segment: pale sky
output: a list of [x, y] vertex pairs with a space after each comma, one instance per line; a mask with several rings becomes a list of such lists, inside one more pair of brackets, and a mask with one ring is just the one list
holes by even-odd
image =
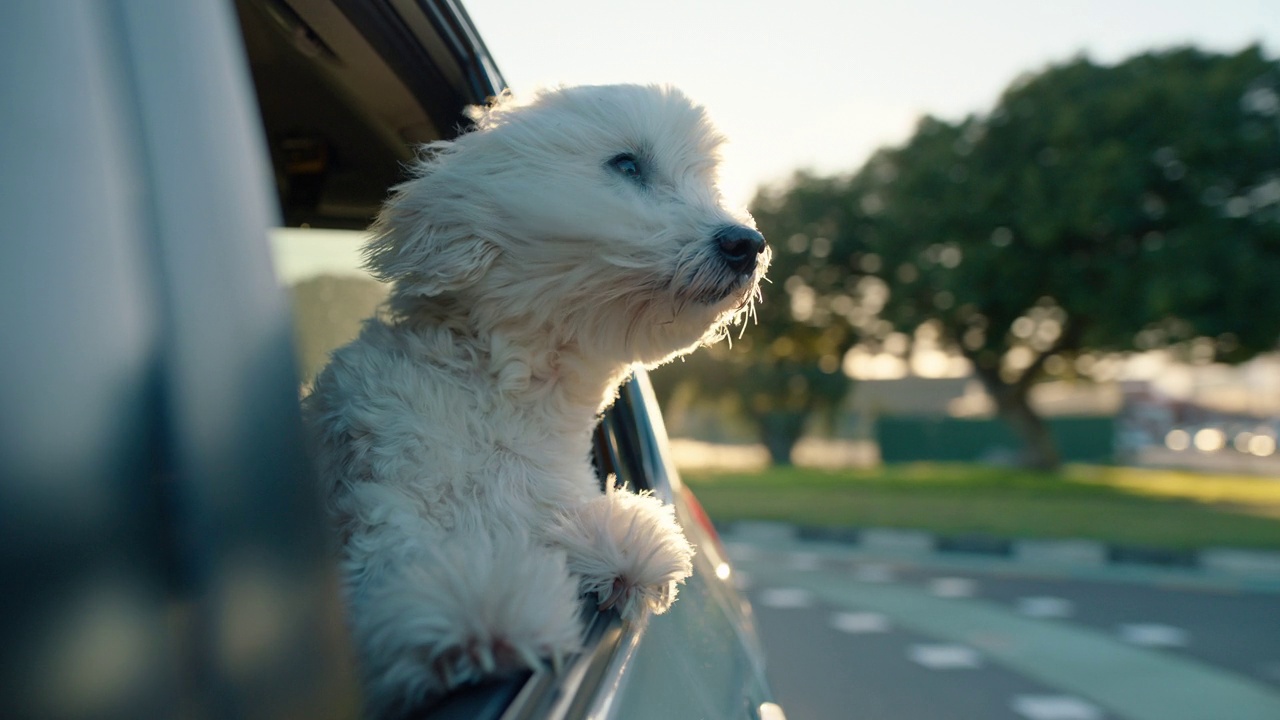
[[920, 116], [927, 113], [952, 119], [991, 108], [1001, 90], [1020, 74], [1084, 52], [1097, 61], [1115, 61], [1144, 50], [1191, 43], [1206, 49], [1233, 51], [1260, 40], [1272, 56], [1280, 55], [1280, 0], [1082, 0], [1051, 2], [996, 0], [894, 0], [871, 3], [834, 0], [655, 0], [627, 3], [598, 0], [462, 0], [508, 83], [518, 92], [540, 86], [628, 82], [673, 84], [703, 104], [729, 140], [723, 188], [732, 201], [745, 205], [760, 184], [783, 180], [800, 167], [827, 173], [854, 171], [876, 147], [905, 141]]

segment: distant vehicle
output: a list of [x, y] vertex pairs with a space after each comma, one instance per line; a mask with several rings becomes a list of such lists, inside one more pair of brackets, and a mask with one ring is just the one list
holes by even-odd
[[[351, 718], [359, 715], [358, 690], [343, 626], [332, 547], [321, 517], [300, 435], [292, 329], [286, 296], [273, 274], [265, 237], [272, 226], [363, 229], [419, 144], [458, 133], [466, 105], [483, 101], [502, 87], [502, 79], [464, 11], [454, 0], [239, 0], [234, 3], [155, 3], [138, 0], [67, 1], [0, 6], [0, 196], [7, 235], [0, 248], [2, 350], [0, 354], [0, 654], [0, 716], [7, 718]], [[594, 614], [585, 652], [557, 674], [547, 670], [469, 688], [415, 716], [423, 718], [782, 718], [770, 696], [749, 608], [731, 585], [731, 570], [709, 521], [673, 469], [659, 412], [646, 376], [640, 372], [599, 426], [595, 455], [599, 469], [668, 500], [700, 553], [675, 608], [660, 618], [625, 625], [614, 614]]]

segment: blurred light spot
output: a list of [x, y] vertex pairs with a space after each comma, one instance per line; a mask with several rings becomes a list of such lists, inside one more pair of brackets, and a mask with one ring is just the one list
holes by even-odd
[[906, 352], [909, 346], [909, 339], [907, 335], [903, 333], [892, 333], [884, 340], [884, 350], [889, 353], [896, 356], [903, 356]]
[[771, 702], [761, 703], [757, 714], [760, 720], [786, 720], [786, 716], [781, 706]]
[[1215, 206], [1223, 204], [1229, 196], [1228, 189], [1220, 185], [1214, 185], [1206, 189], [1201, 195], [1201, 199], [1204, 204], [1211, 206]]
[[896, 275], [900, 281], [907, 284], [915, 282], [919, 277], [919, 271], [913, 264], [905, 263], [898, 267]]
[[1221, 450], [1225, 445], [1225, 435], [1222, 431], [1215, 428], [1205, 428], [1196, 432], [1194, 439], [1194, 443], [1197, 449], [1203, 452], [1215, 452]]
[[1260, 457], [1268, 457], [1272, 455], [1276, 452], [1276, 440], [1269, 435], [1255, 435], [1249, 440], [1248, 447], [1248, 451], [1254, 455]]
[[720, 580], [726, 580], [731, 576], [732, 572], [730, 565], [728, 563], [722, 562], [716, 566], [715, 574]]
[[54, 636], [44, 647], [45, 655], [30, 660], [39, 669], [40, 701], [50, 716], [85, 717], [108, 714], [137, 693], [139, 684], [146, 682], [156, 668], [148, 668], [148, 661], [155, 656], [158, 644], [146, 599], [127, 586], [90, 587], [75, 596], [74, 606], [63, 611]]
[[1013, 240], [1013, 233], [1008, 227], [998, 227], [992, 233], [990, 237], [990, 241], [993, 246], [1003, 248], [1011, 244]]
[[1142, 200], [1142, 208], [1144, 213], [1150, 218], [1157, 219], [1163, 217], [1166, 212], [1166, 203], [1161, 197], [1153, 193], [1147, 193]]
[[808, 247], [809, 240], [806, 235], [797, 233], [789, 237], [787, 241], [787, 247], [790, 252], [796, 254], [805, 252]]
[[1165, 436], [1165, 443], [1168, 448], [1175, 451], [1184, 451], [1190, 447], [1190, 434], [1184, 430], [1178, 429], [1173, 429]]
[[1261, 207], [1272, 204], [1280, 203], [1280, 179], [1273, 178], [1255, 187], [1249, 193], [1249, 197], [1252, 203], [1256, 207]]
[[943, 267], [950, 269], [957, 267], [962, 261], [963, 254], [959, 247], [955, 245], [947, 245], [940, 251], [939, 261]]
[[771, 352], [775, 357], [782, 358], [790, 357], [795, 351], [795, 341], [786, 336], [781, 336], [772, 343], [770, 347]]
[[1241, 218], [1249, 214], [1251, 206], [1250, 201], [1244, 197], [1233, 197], [1226, 201], [1224, 210], [1226, 215], [1233, 218]]
[[1280, 98], [1275, 91], [1267, 87], [1259, 87], [1246, 91], [1241, 100], [1241, 105], [1245, 111], [1262, 115], [1273, 115], [1280, 111]]
[[986, 338], [984, 331], [976, 327], [967, 329], [962, 338], [963, 345], [970, 350], [978, 350], [984, 345]]
[[1238, 451], [1242, 453], [1249, 453], [1249, 442], [1253, 437], [1253, 433], [1246, 431], [1242, 431], [1236, 435], [1233, 441], [1233, 447]]
[[289, 617], [300, 609], [291, 606], [280, 582], [268, 569], [245, 560], [227, 576], [219, 605], [219, 647], [222, 659], [229, 671], [240, 677], [251, 676], [275, 659], [282, 649], [291, 621]]
[[794, 319], [801, 322], [807, 321], [813, 317], [815, 306], [816, 295], [813, 289], [805, 285], [801, 285], [790, 295], [791, 305], [791, 314]]
[[1035, 322], [1029, 317], [1024, 316], [1016, 319], [1011, 326], [1011, 331], [1016, 337], [1025, 339], [1031, 336], [1035, 329]]

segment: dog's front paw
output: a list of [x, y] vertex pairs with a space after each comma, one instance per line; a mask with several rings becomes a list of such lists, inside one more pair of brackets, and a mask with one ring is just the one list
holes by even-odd
[[525, 669], [536, 669], [549, 662], [555, 668], [580, 648], [581, 627], [578, 611], [576, 579], [569, 574], [563, 554], [533, 542], [526, 534], [500, 534], [495, 538], [483, 534], [445, 538], [430, 546], [419, 546], [389, 567], [376, 569], [361, 586], [351, 588], [353, 623], [362, 654], [368, 715], [377, 718], [398, 717], [464, 684]]
[[646, 607], [657, 613], [665, 612], [676, 599], [677, 585], [691, 574], [693, 550], [675, 519], [673, 510], [648, 493], [638, 494], [611, 487], [605, 494], [561, 514], [550, 532], [552, 541], [567, 552], [569, 571], [579, 576], [582, 591], [597, 600], [600, 610], [615, 609], [625, 618], [634, 618]]

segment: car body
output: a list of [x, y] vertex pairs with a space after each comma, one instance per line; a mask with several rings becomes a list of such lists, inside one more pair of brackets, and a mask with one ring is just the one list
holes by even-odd
[[[7, 221], [0, 257], [4, 351], [0, 353], [0, 657], [0, 714], [7, 718], [276, 717], [349, 718], [359, 715], [359, 694], [341, 613], [335, 542], [323, 520], [300, 430], [293, 322], [287, 294], [274, 274], [267, 238], [273, 226], [363, 229], [421, 142], [450, 137], [466, 123], [461, 109], [500, 90], [502, 79], [462, 8], [451, 0], [244, 0], [235, 2], [70, 1], [9, 3], [0, 10], [0, 206]], [[470, 687], [415, 715], [424, 718], [776, 718], [782, 712], [771, 702], [749, 608], [732, 586], [731, 569], [709, 521], [671, 464], [659, 410], [641, 370], [600, 424], [594, 453], [600, 470], [670, 501], [698, 552], [694, 573], [671, 612], [632, 623], [592, 611], [586, 651], [564, 666]]]

